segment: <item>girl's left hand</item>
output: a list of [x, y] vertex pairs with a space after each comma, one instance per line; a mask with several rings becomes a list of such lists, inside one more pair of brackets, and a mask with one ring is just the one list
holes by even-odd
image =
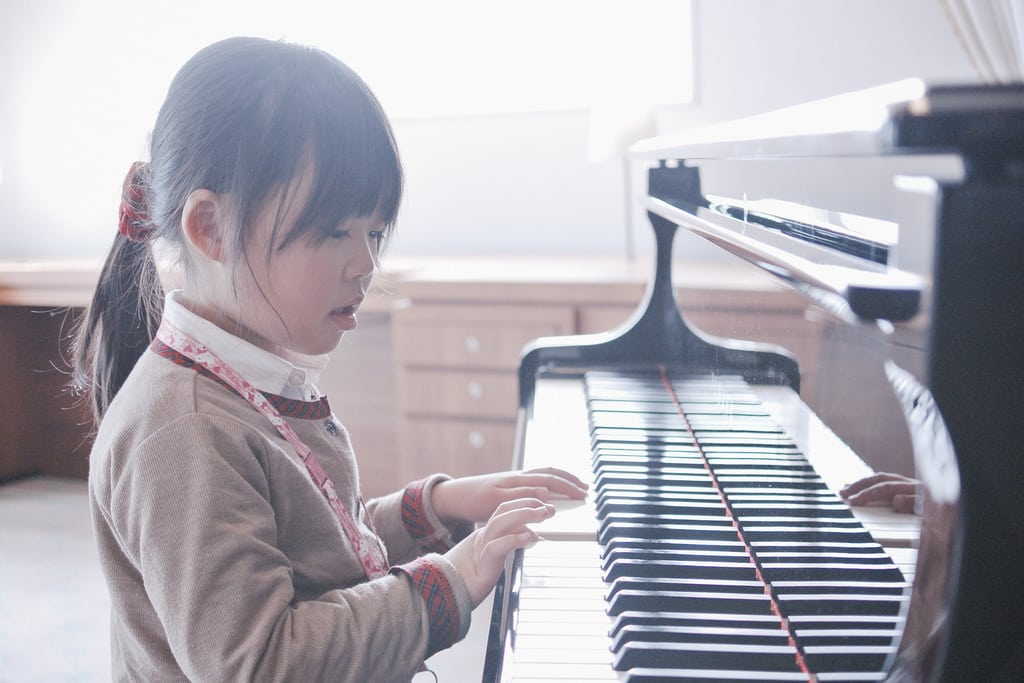
[[554, 497], [581, 499], [585, 497], [587, 485], [576, 476], [557, 468], [549, 467], [532, 470], [505, 472], [446, 480], [434, 486], [431, 496], [431, 503], [436, 514], [444, 523], [467, 522], [480, 522], [488, 520], [502, 502], [531, 497], [547, 503]]

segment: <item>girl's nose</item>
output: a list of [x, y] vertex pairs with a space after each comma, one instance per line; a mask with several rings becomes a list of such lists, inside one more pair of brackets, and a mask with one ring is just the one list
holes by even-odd
[[377, 247], [377, 241], [373, 238], [368, 236], [363, 240], [357, 240], [358, 244], [353, 253], [347, 261], [343, 268], [343, 276], [349, 280], [356, 280], [369, 279], [373, 274], [376, 265]]

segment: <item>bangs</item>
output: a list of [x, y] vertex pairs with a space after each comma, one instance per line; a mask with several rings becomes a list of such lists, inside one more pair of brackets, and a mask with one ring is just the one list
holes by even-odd
[[[282, 240], [272, 240], [281, 249], [300, 237], [307, 236], [317, 242], [325, 240], [346, 220], [357, 217], [378, 216], [387, 237], [396, 221], [403, 188], [403, 176], [397, 148], [391, 127], [378, 101], [363, 81], [344, 64], [327, 54], [311, 48], [303, 48], [302, 60], [285, 75], [287, 86], [264, 102], [262, 107], [267, 118], [263, 149], [242, 151], [262, 157], [265, 197], [279, 196], [275, 233], [288, 229]], [[285, 227], [281, 222], [287, 207], [294, 197], [299, 178], [304, 169], [311, 169], [314, 175], [310, 194], [294, 225]], [[243, 220], [250, 220], [258, 207], [254, 203], [242, 208]]]
[[389, 233], [397, 218], [403, 183], [401, 166], [391, 127], [377, 101], [359, 78], [352, 74], [355, 81], [351, 84], [361, 92], [353, 93], [336, 89], [311, 93], [316, 109], [307, 143], [306, 160], [311, 161], [314, 172], [313, 189], [300, 218], [287, 239], [314, 231], [325, 240], [338, 225], [350, 218], [376, 215]]

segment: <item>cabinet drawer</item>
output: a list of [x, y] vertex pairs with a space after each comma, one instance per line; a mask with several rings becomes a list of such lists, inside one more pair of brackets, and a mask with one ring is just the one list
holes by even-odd
[[575, 316], [571, 306], [461, 305], [440, 305], [418, 304], [395, 312], [395, 350], [397, 363], [404, 366], [515, 369], [524, 344], [538, 337], [569, 334], [573, 332]]
[[404, 469], [418, 477], [434, 472], [443, 472], [456, 477], [489, 473], [506, 470], [512, 466], [515, 431], [514, 423], [506, 421], [464, 420], [407, 416], [402, 419], [403, 457], [407, 464]]
[[517, 395], [517, 375], [511, 372], [466, 371], [407, 368], [400, 371], [399, 380], [403, 408], [406, 413], [411, 414], [454, 417], [515, 419], [518, 402]]

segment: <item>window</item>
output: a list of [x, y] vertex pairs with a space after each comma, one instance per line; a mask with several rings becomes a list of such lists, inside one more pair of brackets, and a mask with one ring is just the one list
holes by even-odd
[[[174, 72], [200, 47], [230, 35], [257, 35], [317, 45], [341, 58], [365, 78], [393, 119], [504, 115], [591, 108], [681, 103], [691, 99], [690, 8], [679, 0], [602, 1], [598, 0], [434, 0], [430, 2], [383, 0], [204, 2], [193, 0], [146, 2], [72, 0], [37, 3], [32, 13], [34, 35], [20, 38], [22, 47], [36, 51], [18, 66], [19, 84], [6, 108], [14, 117], [1, 125], [14, 127], [13, 143], [1, 159], [6, 177], [36, 195], [32, 203], [51, 213], [55, 223], [90, 230], [110, 229], [115, 219], [117, 189], [131, 160], [146, 157], [147, 135]], [[51, 182], [59, 177], [63, 201], [53, 202]], [[0, 190], [0, 215], [11, 200]]]

